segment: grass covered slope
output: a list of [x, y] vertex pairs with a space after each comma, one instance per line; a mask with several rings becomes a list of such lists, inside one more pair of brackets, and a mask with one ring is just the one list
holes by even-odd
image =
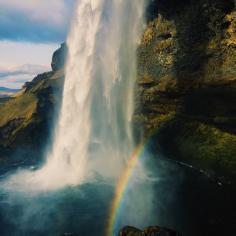
[[207, 0], [153, 0], [151, 4], [147, 15], [148, 23], [138, 51], [138, 67], [139, 71], [137, 108], [135, 119], [144, 125], [145, 136], [154, 136], [153, 143], [159, 143], [167, 156], [194, 165], [199, 168], [207, 170], [213, 175], [220, 178], [226, 182], [231, 182], [232, 179], [236, 180], [236, 72], [236, 12], [234, 0], [217, 0], [213, 1]]
[[52, 119], [55, 109], [56, 103], [55, 99], [59, 96], [54, 96], [54, 93], [61, 89], [62, 85], [63, 72], [61, 71], [54, 74], [50, 72], [45, 74], [41, 75], [41, 79], [35, 82], [27, 84], [33, 87], [25, 87], [21, 94], [14, 97], [0, 105], [0, 114], [4, 114], [0, 118], [0, 143], [3, 147], [7, 147], [28, 146], [36, 145], [44, 142], [44, 138], [42, 141], [42, 132], [48, 134], [50, 129], [50, 122]]
[[[1, 154], [0, 159], [7, 159], [13, 151], [28, 149], [35, 150], [35, 152], [40, 153], [50, 139], [54, 119], [56, 119], [58, 108], [60, 105], [62, 91], [64, 79], [64, 72], [62, 64], [62, 60], [57, 59], [60, 56], [64, 58], [65, 48], [64, 43], [61, 48], [56, 53], [56, 61], [53, 55], [53, 71], [44, 73], [37, 76], [31, 82], [27, 82], [24, 86], [21, 91], [11, 98], [5, 100], [0, 103], [0, 148]], [[56, 63], [60, 60], [60, 67], [56, 67]]]
[[4, 104], [0, 106], [0, 113], [5, 115], [0, 116], [1, 138], [1, 143], [4, 147], [10, 145], [13, 140], [19, 131], [20, 131], [26, 127], [31, 122], [32, 118], [37, 106], [37, 99], [33, 94], [27, 93], [28, 94], [23, 94], [18, 96], [18, 97], [13, 98], [7, 102], [3, 103]]

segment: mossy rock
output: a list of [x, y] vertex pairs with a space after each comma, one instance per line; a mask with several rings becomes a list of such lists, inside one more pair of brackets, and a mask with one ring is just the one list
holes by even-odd
[[165, 155], [196, 166], [197, 168], [209, 171], [213, 176], [225, 178], [227, 183], [236, 179], [236, 101], [236, 69], [235, 65], [236, 59], [236, 9], [234, 0], [217, 0], [213, 1], [207, 0], [151, 0], [147, 20], [147, 26], [144, 32], [142, 40], [138, 50], [138, 87], [135, 117], [138, 122], [143, 125], [145, 137], [153, 136], [153, 143], [161, 143], [161, 147]]

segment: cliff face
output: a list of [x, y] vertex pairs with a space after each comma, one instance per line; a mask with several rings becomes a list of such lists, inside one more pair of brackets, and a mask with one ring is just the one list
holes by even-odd
[[[52, 61], [52, 67], [53, 71], [44, 73], [37, 76], [30, 82], [28, 82], [24, 85], [22, 90], [12, 98], [5, 100], [0, 103], [0, 115], [1, 113], [0, 122], [0, 160], [4, 161], [9, 158], [13, 152], [19, 152], [22, 159], [27, 157], [27, 153], [32, 159], [32, 155], [36, 158], [40, 155], [46, 145], [49, 141], [51, 136], [53, 121], [57, 117], [57, 113], [60, 103], [63, 84], [64, 73], [63, 69], [64, 63], [64, 55], [66, 52], [66, 46], [63, 44], [60, 49], [55, 52]], [[30, 150], [34, 151], [33, 155], [32, 154]]]
[[235, 0], [153, 0], [150, 5], [147, 17], [148, 22], [138, 52], [138, 83], [137, 108], [135, 119], [144, 125], [144, 132], [146, 137], [152, 136], [152, 142], [154, 146], [160, 143], [163, 153], [169, 157], [194, 165], [199, 168], [207, 170], [214, 176], [218, 177], [227, 182], [236, 179], [236, 85], [236, 15]]

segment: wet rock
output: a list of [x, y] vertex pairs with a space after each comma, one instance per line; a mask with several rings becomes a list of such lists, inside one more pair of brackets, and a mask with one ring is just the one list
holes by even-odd
[[119, 236], [181, 236], [181, 234], [175, 231], [165, 228], [164, 228], [157, 226], [151, 226], [144, 229], [143, 231], [139, 229], [130, 226], [126, 226], [119, 232]]

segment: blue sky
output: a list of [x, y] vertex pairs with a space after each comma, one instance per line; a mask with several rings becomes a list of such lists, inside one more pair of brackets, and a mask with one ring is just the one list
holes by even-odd
[[15, 88], [21, 87], [25, 81], [31, 80], [36, 74], [50, 70], [51, 57], [53, 52], [59, 47], [61, 43], [65, 41], [67, 36], [75, 2], [75, 0], [0, 0], [0, 82], [0, 86]]

